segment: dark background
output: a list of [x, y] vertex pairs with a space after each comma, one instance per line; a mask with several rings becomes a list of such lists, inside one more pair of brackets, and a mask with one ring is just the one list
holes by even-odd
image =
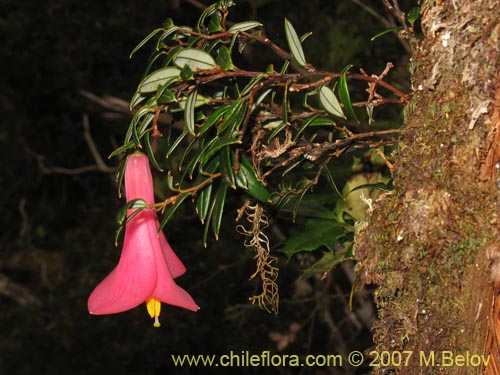
[[[86, 304], [89, 293], [116, 264], [121, 249], [114, 246], [115, 216], [123, 201], [118, 198], [112, 173], [94, 170], [96, 161], [84, 137], [84, 121], [88, 121], [93, 142], [108, 167], [114, 168], [119, 160], [106, 158], [120, 143], [128, 125], [129, 115], [123, 108], [112, 111], [82, 95], [83, 90], [101, 98], [109, 96], [129, 100], [142, 76], [149, 51], [147, 47], [129, 59], [129, 53], [140, 40], [170, 16], [176, 24], [194, 24], [202, 11], [196, 1], [77, 1], [73, 0], [27, 1], [0, 0], [0, 64], [3, 68], [0, 83], [0, 150], [1, 156], [0, 193], [0, 374], [162, 374], [219, 373], [218, 368], [186, 367], [173, 369], [170, 354], [223, 354], [245, 350], [258, 355], [263, 350], [279, 353], [278, 344], [287, 344], [281, 353], [304, 355], [336, 353], [367, 349], [370, 345], [369, 323], [373, 317], [360, 317], [350, 312], [347, 305], [351, 284], [346, 275], [352, 275], [351, 267], [345, 266], [322, 280], [318, 277], [297, 281], [301, 269], [311, 261], [307, 255], [288, 262], [282, 257], [279, 285], [281, 297], [280, 314], [272, 316], [250, 304], [247, 299], [258, 289], [258, 284], [247, 280], [254, 270], [253, 255], [242, 246], [243, 238], [234, 232], [236, 203], [227, 212], [220, 241], [210, 241], [207, 249], [202, 246], [202, 229], [191, 208], [181, 209], [166, 230], [167, 237], [188, 268], [188, 273], [179, 280], [202, 308], [195, 313], [164, 305], [161, 317], [162, 327], [155, 330], [144, 306], [113, 316], [89, 316]], [[391, 33], [371, 43], [370, 38], [386, 27], [351, 0], [275, 1], [274, 0], [239, 1], [231, 11], [229, 21], [257, 20], [265, 24], [267, 35], [285, 47], [283, 21], [286, 16], [300, 33], [315, 32], [304, 44], [307, 59], [320, 69], [338, 71], [348, 64], [365, 68], [369, 74], [380, 73], [387, 62], [392, 61], [397, 67], [391, 74], [393, 82], [403, 88], [407, 85], [406, 52]], [[344, 366], [340, 368], [237, 368], [241, 374], [272, 373], [335, 374], [354, 373], [355, 369]], [[362, 292], [356, 300], [354, 311], [370, 313], [369, 299]], [[381, 15], [387, 16], [381, 3], [369, 1]], [[266, 63], [266, 56], [255, 56], [255, 64]]]

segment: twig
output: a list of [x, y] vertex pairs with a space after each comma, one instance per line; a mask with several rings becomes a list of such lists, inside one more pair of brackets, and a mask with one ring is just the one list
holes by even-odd
[[109, 174], [113, 174], [115, 172], [115, 168], [106, 165], [101, 157], [93, 140], [90, 131], [89, 119], [87, 114], [83, 114], [83, 136], [90, 151], [96, 163], [97, 164], [83, 166], [74, 168], [69, 168], [50, 165], [46, 160], [45, 156], [32, 150], [28, 145], [24, 144], [25, 149], [28, 154], [34, 157], [37, 161], [40, 169], [43, 174], [53, 174], [76, 175], [92, 172], [100, 172]]
[[201, 2], [196, 0], [184, 0], [188, 3], [196, 8], [197, 8], [201, 10], [205, 10], [207, 6]]
[[[291, 73], [287, 74], [271, 73], [264, 74], [266, 81], [262, 81], [259, 87], [274, 86], [274, 87], [285, 86], [287, 81], [293, 82], [289, 87], [289, 91], [296, 92], [324, 85], [333, 79], [341, 76], [341, 73], [328, 72], [322, 71], [307, 71], [303, 73]], [[224, 78], [239, 77], [246, 77], [250, 78], [262, 75], [262, 72], [240, 70], [236, 71], [212, 70], [207, 75], [208, 71], [198, 73], [196, 80], [196, 84], [201, 85]], [[410, 96], [388, 83], [375, 76], [369, 76], [366, 74], [351, 73], [346, 75], [347, 78], [369, 82], [383, 87], [401, 98], [399, 104], [407, 104], [410, 98]], [[312, 79], [319, 77], [316, 81], [303, 84], [297, 83], [299, 80]]]
[[29, 292], [27, 288], [11, 280], [6, 274], [0, 273], [0, 294], [13, 300], [20, 304], [30, 304], [41, 305], [40, 300], [34, 296]]
[[309, 65], [310, 70], [298, 65], [291, 55], [291, 54], [277, 45], [268, 38], [267, 37], [249, 33], [243, 31], [242, 34], [249, 38], [253, 39], [261, 43], [266, 45], [272, 49], [277, 55], [286, 60], [289, 60], [291, 65], [297, 72], [302, 73], [312, 71], [315, 69]]
[[208, 178], [196, 185], [186, 189], [177, 189], [178, 194], [169, 197], [162, 202], [154, 204], [155, 209], [163, 213], [168, 205], [175, 204], [178, 199], [184, 194], [189, 193], [193, 194], [195, 193], [205, 186], [210, 183], [215, 179], [222, 176], [221, 172], [213, 174], [206, 174]]
[[108, 167], [101, 157], [93, 140], [91, 135], [89, 121], [89, 116], [85, 113], [83, 116], [83, 120], [84, 138], [91, 153], [97, 165], [99, 171], [104, 171], [102, 172], [110, 173], [114, 172], [114, 168]]
[[[370, 6], [366, 4], [361, 0], [352, 0], [352, 2], [359, 6], [382, 23], [384, 27], [389, 28], [395, 27], [396, 23], [392, 19], [384, 17]], [[405, 40], [399, 37], [398, 39], [400, 43], [408, 53], [412, 53], [409, 43]], [[392, 32], [397, 35], [397, 31]], [[385, 2], [383, 3], [387, 6]]]
[[370, 6], [364, 3], [363, 1], [359, 0], [350, 0], [354, 3], [359, 6], [370, 14], [382, 23], [385, 27], [389, 28], [395, 26], [395, 23], [391, 20], [384, 17]]

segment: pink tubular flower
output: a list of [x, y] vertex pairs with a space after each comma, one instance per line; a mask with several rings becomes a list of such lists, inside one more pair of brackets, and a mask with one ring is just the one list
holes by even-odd
[[[158, 236], [158, 230], [160, 225], [155, 211], [150, 208], [145, 208], [128, 222], [125, 229], [123, 249], [118, 265], [94, 290], [88, 299], [88, 309], [90, 313], [98, 315], [118, 313], [135, 307], [144, 301], [151, 317], [155, 319], [154, 326], [159, 327], [159, 316], [162, 302], [195, 311], [200, 309], [189, 294], [172, 280], [186, 272], [186, 268], [171, 248], [162, 232]], [[153, 182], [148, 158], [145, 154], [136, 153], [128, 157], [125, 172], [125, 189], [127, 202], [139, 198], [145, 201], [148, 205], [154, 204]], [[128, 214], [135, 210], [131, 209]]]

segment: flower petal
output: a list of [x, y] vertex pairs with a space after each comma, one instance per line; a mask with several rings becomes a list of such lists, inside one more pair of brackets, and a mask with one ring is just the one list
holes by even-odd
[[[156, 213], [153, 209], [145, 208], [126, 224], [123, 249], [118, 265], [94, 290], [89, 297], [88, 304], [89, 312], [93, 314], [107, 314], [118, 313], [133, 308], [142, 303], [153, 298], [166, 303], [195, 311], [200, 309], [189, 294], [175, 283], [173, 278], [181, 275], [187, 270], [169, 245], [163, 233], [157, 234], [160, 226]], [[152, 177], [147, 156], [136, 152], [128, 157], [125, 173], [125, 187], [127, 202], [140, 197], [148, 204], [154, 204], [154, 193]], [[129, 214], [134, 211], [129, 209]]]
[[[171, 274], [174, 279], [182, 275], [186, 272], [186, 267], [178, 257], [168, 242], [163, 232], [161, 232], [159, 237], [160, 243], [164, 257]], [[159, 221], [157, 227], [159, 230]]]
[[125, 230], [123, 250], [118, 265], [94, 290], [88, 299], [88, 309], [91, 314], [107, 314], [118, 313], [133, 308], [142, 303], [151, 295], [156, 285], [157, 275], [155, 250], [160, 248], [159, 241], [151, 238], [150, 227], [155, 228], [154, 220], [156, 216], [154, 211], [148, 209], [141, 212], [128, 223]]
[[[148, 204], [154, 204], [154, 192], [153, 181], [148, 157], [140, 153], [136, 153], [129, 156], [127, 162], [125, 178], [126, 195], [127, 201], [139, 198], [143, 199]], [[186, 272], [186, 268], [174, 252], [166, 239], [164, 234], [160, 231], [160, 243], [166, 260], [171, 273], [174, 278], [178, 277]], [[156, 224], [158, 232], [160, 228], [160, 223], [156, 217]]]
[[125, 180], [125, 190], [127, 202], [139, 198], [144, 200], [149, 205], [154, 204], [154, 193], [153, 180], [149, 164], [149, 160], [146, 155], [139, 153], [128, 155], [124, 180]]
[[[165, 303], [188, 309], [188, 310], [197, 311], [199, 307], [188, 293], [174, 282], [170, 268], [170, 264], [166, 265], [170, 261], [174, 267], [175, 270], [179, 271], [179, 262], [177, 257], [165, 239], [165, 244], [172, 251], [162, 249], [161, 246], [153, 249], [155, 252], [154, 256], [156, 260], [157, 280], [155, 288], [151, 296], [152, 297]], [[157, 232], [156, 228], [149, 227], [152, 231], [151, 235], [157, 236]], [[171, 261], [175, 258], [171, 255], [174, 255], [177, 261]]]

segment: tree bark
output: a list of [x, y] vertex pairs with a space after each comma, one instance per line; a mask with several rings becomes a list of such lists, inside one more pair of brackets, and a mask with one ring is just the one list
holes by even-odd
[[[421, 7], [423, 40], [416, 42], [411, 62], [413, 97], [405, 110], [405, 124], [400, 145], [395, 156], [394, 191], [382, 197], [375, 205], [367, 226], [361, 226], [356, 235], [356, 255], [359, 260], [358, 268], [362, 282], [378, 284], [375, 299], [379, 309], [379, 318], [373, 327], [376, 350], [393, 352], [407, 350], [411, 355], [408, 367], [394, 362], [390, 366], [375, 369], [375, 374], [387, 373], [388, 367], [398, 374], [500, 374], [499, 344], [500, 330], [499, 302], [500, 268], [499, 208], [500, 114], [500, 17], [498, 0], [423, 0]], [[466, 358], [467, 352], [480, 362], [461, 366], [461, 354]]]

